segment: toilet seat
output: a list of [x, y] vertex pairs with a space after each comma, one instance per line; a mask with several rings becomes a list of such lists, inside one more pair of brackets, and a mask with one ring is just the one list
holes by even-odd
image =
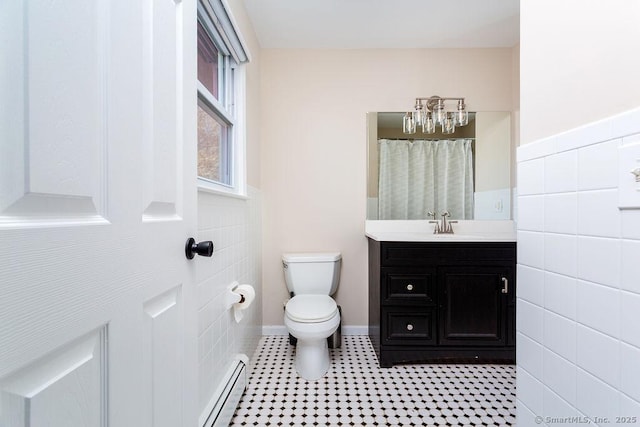
[[297, 295], [290, 299], [285, 306], [285, 312], [288, 318], [294, 321], [302, 323], [312, 323], [323, 322], [328, 320], [335, 316], [338, 311], [336, 302], [329, 295]]

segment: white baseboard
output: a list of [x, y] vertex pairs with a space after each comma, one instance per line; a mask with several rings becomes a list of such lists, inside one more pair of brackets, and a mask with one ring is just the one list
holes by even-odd
[[341, 331], [343, 336], [344, 335], [368, 335], [368, 325], [344, 325]]
[[[342, 335], [368, 335], [368, 325], [344, 325], [341, 329]], [[288, 335], [288, 331], [285, 325], [262, 325], [262, 335]]]
[[262, 328], [262, 334], [263, 336], [272, 335], [288, 335], [288, 333], [287, 328], [283, 325], [263, 325]]

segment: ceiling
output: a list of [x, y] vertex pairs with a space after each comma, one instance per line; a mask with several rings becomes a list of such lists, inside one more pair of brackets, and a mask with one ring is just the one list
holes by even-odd
[[512, 47], [519, 42], [519, 24], [520, 0], [244, 0], [249, 15], [262, 48], [319, 48], [342, 49], [380, 48], [473, 48]]

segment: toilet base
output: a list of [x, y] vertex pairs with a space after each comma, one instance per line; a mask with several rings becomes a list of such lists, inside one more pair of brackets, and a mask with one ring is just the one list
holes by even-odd
[[327, 339], [305, 340], [298, 339], [296, 347], [295, 366], [298, 373], [301, 377], [307, 380], [316, 380], [321, 378], [327, 373], [330, 363], [330, 359], [327, 342]]
[[301, 377], [310, 381], [319, 379], [327, 373], [330, 362], [330, 358], [327, 340], [338, 328], [340, 324], [340, 316], [337, 312], [335, 316], [326, 321], [317, 323], [304, 323], [293, 321], [286, 315], [284, 321], [285, 325], [289, 331], [297, 340], [295, 358], [295, 364], [296, 370]]

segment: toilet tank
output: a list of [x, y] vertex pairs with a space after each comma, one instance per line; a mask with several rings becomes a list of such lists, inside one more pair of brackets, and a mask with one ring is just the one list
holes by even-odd
[[341, 254], [337, 252], [321, 253], [287, 253], [283, 254], [282, 258], [285, 280], [288, 290], [296, 295], [309, 294], [315, 294], [332, 295], [336, 292], [340, 278], [341, 260]]

